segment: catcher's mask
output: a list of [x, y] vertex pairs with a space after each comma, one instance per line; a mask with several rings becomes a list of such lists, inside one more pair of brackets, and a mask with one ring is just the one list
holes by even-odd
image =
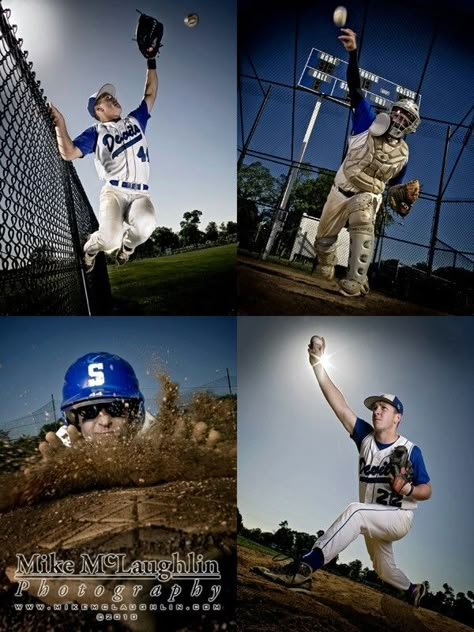
[[391, 123], [388, 132], [393, 138], [402, 138], [404, 135], [415, 132], [420, 123], [420, 118], [418, 105], [414, 101], [407, 99], [402, 99], [392, 104], [390, 112], [390, 117]]
[[144, 398], [139, 388], [138, 380], [133, 369], [129, 363], [119, 356], [103, 352], [88, 354], [78, 359], [71, 365], [66, 373], [63, 388], [63, 399], [61, 407], [65, 421], [77, 425], [80, 420], [94, 419], [99, 413], [104, 408], [112, 417], [126, 417], [130, 422], [141, 425], [145, 417]]

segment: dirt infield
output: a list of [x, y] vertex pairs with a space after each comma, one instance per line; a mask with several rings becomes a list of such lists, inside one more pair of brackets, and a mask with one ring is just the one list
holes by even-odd
[[322, 571], [314, 575], [311, 593], [294, 592], [282, 586], [276, 585], [249, 570], [254, 565], [268, 565], [272, 559], [267, 555], [239, 546], [238, 551], [238, 607], [237, 614], [238, 630], [250, 632], [334, 632], [468, 632], [472, 628], [424, 608], [415, 609], [402, 601], [357, 582]]
[[238, 262], [238, 295], [239, 315], [443, 315], [443, 312], [393, 298], [372, 290], [367, 296], [354, 298], [345, 297], [337, 292], [336, 284], [317, 279], [312, 275], [292, 268], [239, 255]]
[[[235, 478], [218, 478], [205, 480], [172, 482], [146, 488], [97, 490], [16, 509], [2, 515], [0, 542], [3, 553], [0, 569], [0, 630], [65, 631], [73, 630], [154, 632], [159, 629], [174, 630], [213, 630], [224, 624], [229, 628], [233, 615], [235, 560]], [[30, 578], [30, 585], [19, 599], [16, 595], [15, 575], [17, 567], [15, 557], [19, 552], [29, 561], [33, 554], [54, 555], [55, 565], [62, 559], [73, 565], [76, 573], [83, 567], [85, 554], [96, 565], [101, 553], [107, 556], [115, 554], [123, 558], [120, 567], [128, 568], [137, 560], [169, 561], [176, 554], [186, 563], [189, 554], [218, 562], [221, 578], [214, 581], [220, 587], [219, 602], [222, 609], [218, 612], [195, 610], [197, 604], [207, 602], [210, 582], [203, 581], [202, 595], [193, 599], [189, 593], [192, 582], [183, 579], [161, 583], [160, 578], [152, 579], [149, 575], [124, 578], [119, 570], [114, 569], [115, 579], [96, 566], [93, 579], [89, 577], [82, 579], [83, 592], [78, 591], [79, 582], [64, 575], [57, 579], [45, 572], [48, 579]], [[99, 602], [109, 611], [116, 600], [113, 596], [119, 588], [123, 591], [123, 600], [116, 603], [126, 611], [133, 605], [140, 609], [137, 621], [123, 620], [99, 624], [91, 604]], [[176, 591], [181, 590], [174, 603], [183, 605], [182, 611], [166, 610], [171, 592]], [[49, 593], [38, 599], [41, 582], [47, 581]], [[85, 608], [78, 612], [64, 606], [75, 602]], [[151, 588], [159, 586], [160, 594], [150, 598]], [[43, 610], [28, 610], [24, 604], [30, 604], [33, 609], [43, 602]], [[150, 603], [156, 604], [164, 610], [150, 611]], [[101, 586], [106, 589], [98, 598], [96, 592]], [[15, 606], [19, 602], [25, 609], [17, 612]], [[144, 588], [136, 597], [137, 584]], [[67, 592], [67, 596], [61, 595], [61, 585]]]

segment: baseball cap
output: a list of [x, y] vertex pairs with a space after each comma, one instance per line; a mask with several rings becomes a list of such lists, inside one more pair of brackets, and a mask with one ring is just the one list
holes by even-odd
[[388, 403], [395, 407], [395, 408], [399, 414], [403, 414], [403, 404], [397, 396], [390, 394], [381, 394], [383, 395], [371, 396], [364, 400], [364, 404], [367, 408], [371, 410], [375, 402], [379, 401], [383, 401]]
[[90, 115], [94, 118], [96, 118], [94, 109], [96, 101], [102, 94], [106, 93], [111, 94], [114, 98], [116, 94], [116, 88], [111, 84], [104, 84], [97, 92], [90, 96], [88, 100], [88, 104], [87, 108]]

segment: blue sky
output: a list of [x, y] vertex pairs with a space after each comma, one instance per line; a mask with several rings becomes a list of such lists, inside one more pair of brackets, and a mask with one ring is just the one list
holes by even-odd
[[[178, 230], [184, 212], [196, 209], [202, 210], [201, 226], [203, 230], [209, 222], [235, 221], [235, 87], [236, 83], [235, 44], [236, 21], [234, 0], [217, 1], [198, 0], [191, 5], [183, 0], [166, 0], [160, 3], [144, 0], [138, 4], [124, 0], [110, 0], [106, 3], [89, 0], [6, 0], [3, 5], [12, 9], [11, 23], [18, 24], [17, 36], [24, 39], [23, 49], [29, 51], [29, 57], [48, 99], [64, 114], [70, 135], [74, 137], [93, 124], [86, 107], [88, 97], [106, 83], [114, 83], [124, 114], [137, 107], [143, 95], [146, 63], [133, 39], [137, 17], [136, 8], [161, 20], [165, 26], [162, 51], [158, 62], [159, 92], [147, 130], [151, 170], [151, 194], [157, 213], [158, 224]], [[74, 162], [93, 208], [97, 209], [100, 186], [92, 155]], [[200, 15], [200, 25], [191, 29], [184, 25], [184, 16], [195, 11]]]
[[135, 370], [148, 408], [155, 413], [157, 408], [155, 401], [158, 390], [155, 373], [160, 368], [184, 388], [201, 386], [222, 378], [225, 384], [227, 367], [231, 376], [236, 377], [236, 320], [232, 317], [4, 317], [0, 319], [0, 377], [2, 400], [2, 417], [0, 427], [5, 428], [6, 422], [27, 415], [48, 402], [53, 394], [58, 412], [61, 399], [61, 393], [65, 371], [76, 359], [90, 352], [103, 351], [117, 354], [131, 363]]
[[[324, 335], [333, 367], [328, 372], [356, 414], [370, 422], [370, 412], [362, 405], [365, 397], [386, 392], [396, 394], [404, 404], [405, 412], [399, 432], [421, 447], [433, 488], [433, 497], [428, 501], [419, 503], [411, 532], [394, 547], [397, 562], [414, 583], [429, 579], [432, 589], [437, 590], [447, 581], [457, 592], [474, 588], [471, 546], [473, 520], [471, 474], [473, 432], [472, 421], [472, 400], [474, 332], [471, 318], [457, 317], [264, 317], [245, 317], [238, 320], [238, 364], [239, 386], [238, 437], [238, 505], [246, 527], [275, 531], [281, 521], [288, 520], [290, 528], [312, 534], [328, 527], [350, 502], [358, 500], [357, 448], [323, 398], [307, 359], [307, 345], [312, 334]], [[344, 563], [357, 558], [371, 568], [362, 537], [339, 556]]]
[[[416, 91], [419, 85], [435, 28], [437, 34], [421, 88], [421, 116], [459, 123], [473, 105], [474, 97], [472, 52], [469, 48], [471, 40], [472, 4], [458, 0], [454, 4], [459, 10], [436, 12], [441, 2], [375, 1], [362, 2], [348, 0], [348, 26], [361, 35], [365, 5], [368, 9], [363, 41], [359, 43], [361, 67], [382, 77]], [[310, 50], [314, 47], [347, 61], [347, 54], [337, 37], [340, 31], [332, 24], [332, 14], [335, 4], [325, 0], [316, 3], [300, 2], [271, 11], [269, 1], [263, 0], [256, 9], [251, 0], [240, 0], [239, 30], [241, 74], [253, 76], [256, 72], [265, 89], [266, 80], [291, 85], [298, 81]], [[472, 217], [472, 202], [474, 195], [472, 140], [464, 153], [446, 192], [446, 197], [452, 199], [471, 199], [470, 203], [442, 205], [438, 237], [461, 251], [473, 252], [474, 236]], [[406, 179], [417, 178], [421, 181], [424, 193], [437, 194], [447, 127], [424, 120], [416, 133], [407, 138], [411, 154]], [[335, 171], [341, 163], [349, 109], [324, 101], [303, 160]], [[275, 86], [249, 149], [288, 158], [291, 154], [292, 110], [292, 92]], [[422, 199], [407, 219], [396, 223], [390, 230], [390, 236], [427, 244], [431, 234], [434, 205]], [[296, 109], [293, 151], [296, 160], [316, 98], [310, 93], [298, 91], [296, 95]], [[243, 86], [244, 139], [248, 134], [262, 100], [262, 92], [256, 83], [245, 78]], [[461, 130], [451, 138], [446, 170], [449, 175], [459, 153], [466, 130]], [[265, 162], [275, 175], [286, 173], [287, 167]], [[402, 253], [409, 264], [410, 255], [423, 258], [417, 250]], [[295, 6], [301, 7], [297, 31], [295, 24]], [[238, 143], [243, 146], [239, 116]], [[293, 78], [296, 42], [296, 74]], [[246, 163], [256, 159], [248, 155]], [[473, 112], [464, 123], [469, 124]]]

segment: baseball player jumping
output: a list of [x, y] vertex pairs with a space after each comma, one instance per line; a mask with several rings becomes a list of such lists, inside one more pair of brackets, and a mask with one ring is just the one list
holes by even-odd
[[[420, 448], [397, 432], [403, 413], [403, 406], [398, 397], [388, 394], [372, 396], [365, 399], [363, 404], [372, 411], [372, 425], [357, 417], [345, 400], [343, 395], [331, 380], [320, 361], [325, 349], [324, 338], [313, 337], [308, 348], [309, 360], [322, 392], [337, 417], [356, 444], [359, 452], [359, 502], [351, 503], [329, 528], [316, 541], [312, 550], [300, 559], [273, 570], [255, 566], [253, 570], [278, 583], [294, 589], [310, 589], [312, 573], [332, 560], [361, 534], [365, 537], [366, 546], [376, 572], [382, 580], [405, 592], [409, 602], [418, 607], [426, 591], [425, 584], [413, 584], [396, 565], [393, 554], [392, 543], [404, 537], [410, 530], [418, 501], [429, 500], [432, 491]], [[400, 451], [407, 457], [405, 464], [394, 475], [391, 467]]]
[[[125, 264], [137, 246], [145, 242], [151, 235], [156, 227], [155, 211], [149, 195], [149, 155], [145, 132], [148, 120], [157, 96], [158, 80], [156, 69], [156, 59], [162, 35], [162, 25], [148, 16], [141, 15], [137, 29], [137, 39], [141, 52], [147, 59], [147, 71], [144, 95], [139, 107], [128, 114], [125, 118], [121, 118], [122, 108], [116, 97], [116, 88], [110, 84], [105, 84], [88, 99], [87, 110], [97, 123], [72, 140], [68, 133], [63, 115], [50, 103], [50, 108], [55, 125], [59, 150], [64, 160], [73, 160], [94, 153], [96, 169], [100, 179], [105, 181], [100, 196], [100, 203], [98, 215], [99, 229], [90, 236], [84, 247], [84, 265], [86, 273], [93, 271], [96, 255], [101, 251], [110, 252], [117, 251], [116, 260], [118, 265]], [[160, 25], [161, 33], [144, 43], [139, 30], [144, 18]]]
[[418, 107], [414, 101], [403, 98], [393, 104], [390, 113], [380, 113], [376, 115], [371, 105], [362, 92], [357, 57], [356, 34], [350, 29], [344, 28], [339, 39], [349, 53], [347, 79], [352, 115], [352, 134], [349, 140], [347, 154], [335, 177], [334, 183], [323, 209], [315, 242], [318, 261], [315, 273], [322, 278], [330, 281], [334, 278], [336, 259], [336, 245], [339, 233], [347, 222], [350, 235], [350, 248], [349, 263], [346, 277], [339, 282], [339, 290], [343, 295], [353, 297], [367, 294], [369, 290], [367, 275], [373, 250], [375, 218], [382, 201], [382, 195], [388, 182], [394, 186], [388, 191], [389, 204], [401, 215], [405, 217], [419, 194], [419, 183], [416, 179], [401, 185], [406, 168], [409, 152], [404, 137], [417, 129], [420, 122]]

